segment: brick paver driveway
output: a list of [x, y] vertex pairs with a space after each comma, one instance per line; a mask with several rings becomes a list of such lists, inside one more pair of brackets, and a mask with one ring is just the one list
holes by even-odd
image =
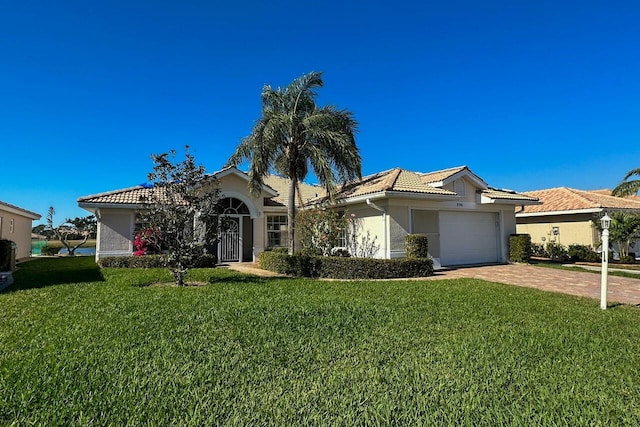
[[[466, 278], [476, 278], [496, 282], [540, 289], [546, 291], [558, 292], [573, 295], [600, 299], [600, 285], [601, 275], [593, 273], [563, 270], [526, 265], [512, 264], [463, 268], [445, 271], [437, 271], [431, 279]], [[608, 284], [607, 303], [614, 302], [636, 305], [640, 305], [640, 279], [634, 279], [612, 276], [608, 276]]]
[[[531, 266], [532, 265], [510, 264], [461, 268], [452, 270], [436, 271], [434, 275], [426, 279], [431, 280], [461, 278], [476, 278], [499, 283], [535, 288], [542, 290], [592, 298], [600, 300], [600, 275], [592, 273]], [[607, 302], [640, 305], [640, 279], [633, 279], [609, 276]], [[263, 276], [283, 276], [278, 274], [260, 269], [257, 263], [230, 263], [228, 267], [241, 272]]]

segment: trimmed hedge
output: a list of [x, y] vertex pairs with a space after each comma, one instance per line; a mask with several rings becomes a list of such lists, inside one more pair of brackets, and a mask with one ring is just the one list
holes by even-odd
[[12, 241], [3, 239], [0, 242], [0, 272], [10, 271], [11, 267], [11, 251]]
[[601, 262], [601, 255], [594, 251], [590, 246], [578, 244], [570, 244], [567, 249], [567, 253], [571, 261], [575, 262], [576, 261], [597, 262]]
[[385, 259], [330, 257], [310, 256], [297, 254], [292, 256], [276, 252], [262, 252], [259, 256], [259, 261], [261, 268], [283, 274], [302, 277], [345, 279], [378, 279], [424, 277], [433, 275], [433, 265], [432, 260], [426, 258], [412, 259], [405, 258], [389, 260]]
[[526, 263], [530, 263], [532, 254], [533, 254], [531, 242], [531, 236], [528, 234], [512, 234], [509, 238], [509, 259], [511, 262]]
[[415, 259], [418, 258], [429, 258], [428, 249], [428, 237], [424, 235], [418, 234], [410, 234], [405, 237], [405, 251], [407, 258]]
[[[165, 267], [165, 255], [145, 255], [143, 256], [128, 256], [108, 257], [102, 258], [98, 260], [98, 265], [103, 268], [161, 268]], [[194, 261], [194, 263], [188, 268], [212, 268], [216, 266], [217, 262], [217, 256], [209, 254], [204, 254]]]

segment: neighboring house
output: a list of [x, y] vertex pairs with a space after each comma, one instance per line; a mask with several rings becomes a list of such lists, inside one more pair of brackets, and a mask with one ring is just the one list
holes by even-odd
[[[375, 256], [379, 258], [394, 258], [404, 256], [404, 242], [406, 234], [421, 233], [429, 236], [429, 251], [437, 266], [506, 262], [508, 258], [508, 236], [516, 231], [515, 207], [538, 203], [536, 198], [509, 191], [491, 188], [465, 166], [431, 173], [416, 173], [397, 168], [366, 177], [360, 181], [345, 185], [338, 194], [339, 208], [343, 208], [358, 218], [361, 236], [368, 231], [380, 246]], [[272, 176], [267, 178], [260, 198], [250, 196], [247, 188], [248, 176], [234, 167], [213, 174], [218, 180], [227, 208], [226, 214], [234, 221], [235, 228], [221, 237], [218, 251], [220, 262], [252, 261], [267, 247], [288, 247], [287, 219], [288, 179]], [[149, 188], [140, 186], [79, 198], [78, 205], [96, 215], [98, 225], [96, 257], [131, 255], [133, 251], [132, 240], [137, 228], [136, 211], [141, 208], [140, 197], [148, 194]], [[300, 195], [297, 204], [308, 206], [322, 202], [325, 196], [322, 187], [300, 184]]]
[[640, 212], [640, 198], [633, 196], [626, 198], [622, 198], [611, 196], [611, 190], [584, 191], [563, 187], [526, 192], [525, 194], [539, 199], [542, 204], [526, 206], [516, 212], [517, 229], [518, 233], [530, 234], [533, 242], [538, 244], [551, 242], [565, 245], [574, 244], [588, 245], [595, 249], [600, 246], [600, 234], [593, 225], [593, 220], [603, 216], [605, 211], [621, 211]]
[[31, 253], [31, 243], [32, 221], [41, 219], [41, 215], [13, 205], [0, 201], [0, 238], [12, 241], [16, 243], [16, 259], [29, 257]]

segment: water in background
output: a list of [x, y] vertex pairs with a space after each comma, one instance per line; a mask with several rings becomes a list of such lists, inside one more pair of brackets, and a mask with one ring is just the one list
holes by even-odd
[[47, 244], [47, 240], [32, 240], [31, 243], [31, 254], [35, 256], [37, 256], [41, 255], [41, 248]]

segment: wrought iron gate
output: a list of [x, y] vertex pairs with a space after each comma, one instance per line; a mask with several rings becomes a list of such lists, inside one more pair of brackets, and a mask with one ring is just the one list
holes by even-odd
[[241, 260], [240, 241], [240, 218], [236, 217], [226, 217], [225, 224], [225, 229], [220, 233], [219, 248], [219, 260], [222, 262], [236, 262]]

